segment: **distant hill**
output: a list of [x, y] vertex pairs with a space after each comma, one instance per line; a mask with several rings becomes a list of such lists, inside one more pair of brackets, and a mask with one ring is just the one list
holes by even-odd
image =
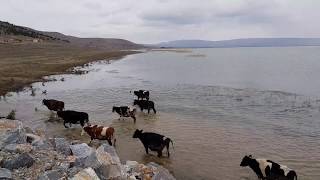
[[247, 39], [238, 39], [228, 40], [216, 41], [194, 40], [180, 40], [174, 41], [164, 42], [157, 44], [151, 46], [158, 47], [181, 48], [213, 48], [236, 47], [275, 47], [298, 46], [320, 46], [320, 38], [249, 38]]
[[104, 50], [104, 49], [108, 50], [127, 49], [135, 49], [142, 48], [143, 46], [123, 39], [107, 38], [82, 38], [71, 36], [65, 35], [61, 33], [55, 32], [48, 32], [35, 30], [30, 28], [16, 25], [6, 22], [0, 21], [0, 43], [18, 43], [39, 42], [62, 43], [82, 48], [88, 48], [99, 49]]

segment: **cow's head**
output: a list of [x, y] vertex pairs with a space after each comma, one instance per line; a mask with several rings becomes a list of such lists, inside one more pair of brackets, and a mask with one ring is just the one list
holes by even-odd
[[136, 130], [133, 135], [133, 138], [139, 138], [141, 135], [143, 130], [136, 129]]
[[247, 154], [242, 160], [240, 166], [244, 167], [247, 166], [248, 166], [252, 159], [252, 155], [247, 156]]

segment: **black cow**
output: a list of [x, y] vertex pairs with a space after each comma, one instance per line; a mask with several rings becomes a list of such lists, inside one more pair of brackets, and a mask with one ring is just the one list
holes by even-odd
[[128, 106], [124, 106], [116, 107], [118, 106], [113, 106], [112, 111], [113, 112], [117, 112], [120, 116], [121, 117], [130, 117], [134, 120], [134, 124], [136, 121], [136, 116], [135, 118], [136, 109]]
[[143, 100], [144, 99], [149, 100], [149, 91], [141, 90], [137, 90], [139, 91], [134, 91], [134, 96], [135, 94], [138, 98], [139, 101], [139, 99]]
[[287, 167], [288, 166], [281, 165], [270, 160], [264, 159], [256, 159], [252, 158], [252, 155], [248, 155], [250, 156], [245, 156], [242, 160], [240, 166], [244, 167], [249, 166], [257, 175], [259, 179], [267, 179], [274, 180], [276, 179], [297, 180], [297, 175], [295, 171]]
[[156, 115], [156, 109], [155, 111], [154, 103], [153, 101], [143, 100], [134, 100], [134, 104], [133, 102], [134, 105], [138, 105], [142, 112], [145, 108], [146, 109], [148, 110], [148, 114], [150, 113], [150, 109], [153, 109], [153, 111]]
[[65, 128], [69, 128], [66, 125], [66, 123], [69, 123], [69, 127], [71, 127], [71, 124], [79, 124], [79, 122], [82, 127], [85, 125], [86, 122], [88, 125], [89, 119], [89, 118], [88, 114], [84, 112], [80, 112], [68, 110], [64, 111], [58, 111], [57, 114], [60, 117], [64, 120], [64, 124]]
[[163, 148], [166, 147], [168, 157], [170, 156], [169, 149], [169, 145], [171, 141], [172, 146], [173, 148], [173, 141], [169, 138], [162, 135], [150, 132], [146, 132], [142, 133], [143, 130], [140, 130], [136, 129], [136, 130], [134, 133], [133, 138], [139, 138], [140, 140], [143, 144], [145, 148], [146, 153], [148, 154], [148, 149], [152, 150], [150, 151], [155, 151], [158, 153], [158, 157], [161, 157]]
[[43, 99], [42, 104], [44, 104], [49, 110], [54, 111], [62, 111], [64, 108], [64, 102], [52, 99]]

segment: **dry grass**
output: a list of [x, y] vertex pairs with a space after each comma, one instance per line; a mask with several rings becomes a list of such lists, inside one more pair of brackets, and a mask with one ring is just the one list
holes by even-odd
[[138, 53], [133, 51], [105, 51], [90, 49], [77, 48], [62, 44], [44, 43], [40, 43], [38, 44], [0, 44], [0, 95], [4, 95], [8, 92], [18, 90], [31, 83], [38, 81], [42, 81], [43, 76], [62, 73], [72, 67], [85, 64], [92, 61], [106, 59], [114, 59], [122, 57], [129, 54]]

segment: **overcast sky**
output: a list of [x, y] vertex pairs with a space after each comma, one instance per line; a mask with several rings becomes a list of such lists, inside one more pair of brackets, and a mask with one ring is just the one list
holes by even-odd
[[65, 34], [83, 37], [101, 37], [124, 38], [139, 43], [153, 43], [172, 40], [189, 39], [217, 40], [238, 38], [259, 37], [320, 37], [320, 0], [1, 0], [0, 11], [0, 20], [29, 27], [40, 30], [61, 32]]

